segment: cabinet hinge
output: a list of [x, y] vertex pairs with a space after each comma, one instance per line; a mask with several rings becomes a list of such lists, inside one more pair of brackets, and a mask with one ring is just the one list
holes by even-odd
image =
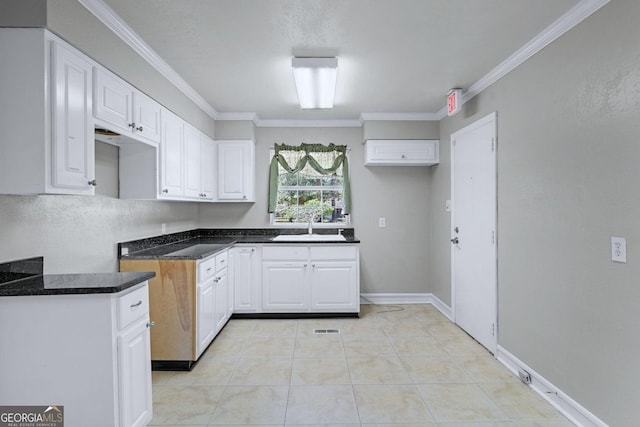
[[494, 244], [495, 244], [495, 231], [496, 230], [492, 231], [491, 236], [491, 243]]
[[495, 323], [492, 323], [492, 336], [495, 336]]
[[491, 151], [493, 152], [495, 149], [495, 138], [492, 137], [491, 144]]

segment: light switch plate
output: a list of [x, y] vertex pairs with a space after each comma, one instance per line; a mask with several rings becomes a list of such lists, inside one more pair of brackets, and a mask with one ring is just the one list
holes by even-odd
[[626, 263], [626, 239], [621, 237], [611, 237], [611, 257], [613, 262]]
[[386, 219], [382, 217], [380, 218], [379, 219], [379, 227], [381, 228], [385, 228], [386, 226]]

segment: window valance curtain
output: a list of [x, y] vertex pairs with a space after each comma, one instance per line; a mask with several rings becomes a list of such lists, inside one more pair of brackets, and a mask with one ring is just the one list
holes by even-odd
[[[329, 175], [334, 174], [341, 165], [344, 185], [344, 214], [351, 214], [351, 201], [348, 160], [346, 155], [348, 146], [331, 144], [327, 145], [317, 144], [305, 144], [303, 143], [299, 146], [294, 146], [283, 144], [275, 144], [274, 147], [275, 152], [270, 165], [269, 188], [269, 201], [268, 212], [273, 214], [276, 210], [278, 183], [278, 165], [282, 166], [287, 173], [296, 173], [302, 170], [308, 164], [316, 171], [323, 175]], [[330, 168], [325, 168], [320, 165], [317, 160], [313, 158], [313, 153], [321, 153], [324, 152], [337, 152], [338, 154], [333, 164]], [[294, 151], [305, 152], [304, 156], [300, 158], [295, 166], [291, 167], [284, 156], [279, 153], [282, 151]]]

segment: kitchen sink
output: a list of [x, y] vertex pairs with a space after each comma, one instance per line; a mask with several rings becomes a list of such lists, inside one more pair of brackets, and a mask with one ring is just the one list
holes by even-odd
[[292, 234], [290, 235], [284, 234], [272, 238], [272, 241], [277, 242], [321, 242], [344, 241], [346, 240], [344, 236], [339, 234]]

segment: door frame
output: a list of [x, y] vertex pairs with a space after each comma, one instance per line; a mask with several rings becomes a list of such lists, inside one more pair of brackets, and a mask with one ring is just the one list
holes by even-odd
[[[451, 206], [450, 237], [454, 238], [454, 222], [456, 205], [454, 185], [455, 181], [455, 154], [454, 141], [461, 135], [473, 131], [478, 128], [492, 123], [493, 139], [493, 162], [495, 178], [494, 229], [494, 255], [495, 287], [493, 320], [494, 328], [493, 341], [488, 349], [492, 354], [497, 355], [498, 337], [499, 332], [498, 321], [498, 284], [499, 280], [498, 275], [498, 197], [498, 176], [497, 153], [498, 149], [497, 126], [497, 112], [493, 112], [453, 133], [450, 136], [451, 170]], [[455, 258], [455, 248], [451, 244], [451, 299], [452, 303], [451, 310], [451, 319], [455, 324], [456, 318]]]

